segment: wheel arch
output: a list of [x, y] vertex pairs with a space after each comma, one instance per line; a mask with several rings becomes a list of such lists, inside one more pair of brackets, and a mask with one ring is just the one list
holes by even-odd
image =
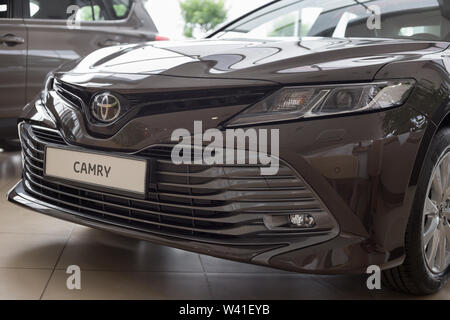
[[[423, 163], [427, 154], [432, 141], [438, 132], [444, 128], [450, 128], [450, 101], [445, 108], [442, 108], [444, 115], [440, 117], [441, 120], [437, 123], [428, 117], [429, 124], [426, 129], [420, 145], [418, 153], [410, 180], [409, 186], [413, 186], [417, 185]], [[438, 117], [434, 116], [435, 120]]]

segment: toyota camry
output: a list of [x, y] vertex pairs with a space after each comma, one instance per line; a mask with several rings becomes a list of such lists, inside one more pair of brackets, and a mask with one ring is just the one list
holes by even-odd
[[446, 283], [450, 268], [450, 88], [450, 0], [397, 0], [371, 0], [367, 1], [283, 0], [273, 2], [225, 25], [202, 40], [122, 45], [101, 49], [76, 62], [69, 63], [48, 75], [43, 92], [24, 108], [18, 127], [22, 145], [23, 178], [9, 193], [9, 200], [44, 214], [84, 225], [199, 253], [296, 272], [324, 274], [364, 273], [372, 266], [381, 268], [386, 285], [411, 294], [429, 294], [437, 291]]

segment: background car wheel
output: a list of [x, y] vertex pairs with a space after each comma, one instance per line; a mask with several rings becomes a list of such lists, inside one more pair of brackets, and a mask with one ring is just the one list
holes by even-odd
[[383, 272], [384, 283], [395, 290], [411, 294], [424, 295], [435, 293], [447, 283], [450, 261], [450, 180], [449, 176], [450, 168], [450, 129], [445, 128], [439, 131], [433, 141], [428, 152], [419, 178], [417, 190], [407, 229], [405, 242], [406, 258], [403, 265]]

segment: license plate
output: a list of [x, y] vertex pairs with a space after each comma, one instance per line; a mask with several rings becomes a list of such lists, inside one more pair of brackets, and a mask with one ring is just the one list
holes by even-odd
[[97, 187], [117, 193], [135, 194], [141, 196], [145, 196], [147, 181], [147, 168], [148, 164], [146, 160], [117, 156], [111, 156], [99, 153], [79, 151], [63, 148], [52, 147], [48, 146], [45, 151], [45, 169], [44, 176], [59, 180], [69, 181], [85, 185]]

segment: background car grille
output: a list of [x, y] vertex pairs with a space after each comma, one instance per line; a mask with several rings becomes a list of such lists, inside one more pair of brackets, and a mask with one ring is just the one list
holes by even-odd
[[26, 191], [35, 197], [54, 206], [87, 216], [92, 219], [142, 231], [180, 237], [200, 239], [210, 242], [245, 244], [265, 244], [281, 243], [289, 237], [298, 236], [299, 232], [271, 232], [264, 225], [263, 215], [275, 215], [304, 212], [323, 212], [319, 202], [301, 180], [286, 165], [282, 165], [277, 176], [261, 176], [258, 166], [229, 166], [175, 165], [170, 161], [171, 146], [161, 146], [148, 149], [138, 155], [152, 160], [156, 167], [146, 200], [138, 199], [106, 193], [65, 183], [51, 182], [43, 176], [45, 145], [67, 145], [57, 131], [23, 124], [21, 134], [24, 156], [24, 184]]

